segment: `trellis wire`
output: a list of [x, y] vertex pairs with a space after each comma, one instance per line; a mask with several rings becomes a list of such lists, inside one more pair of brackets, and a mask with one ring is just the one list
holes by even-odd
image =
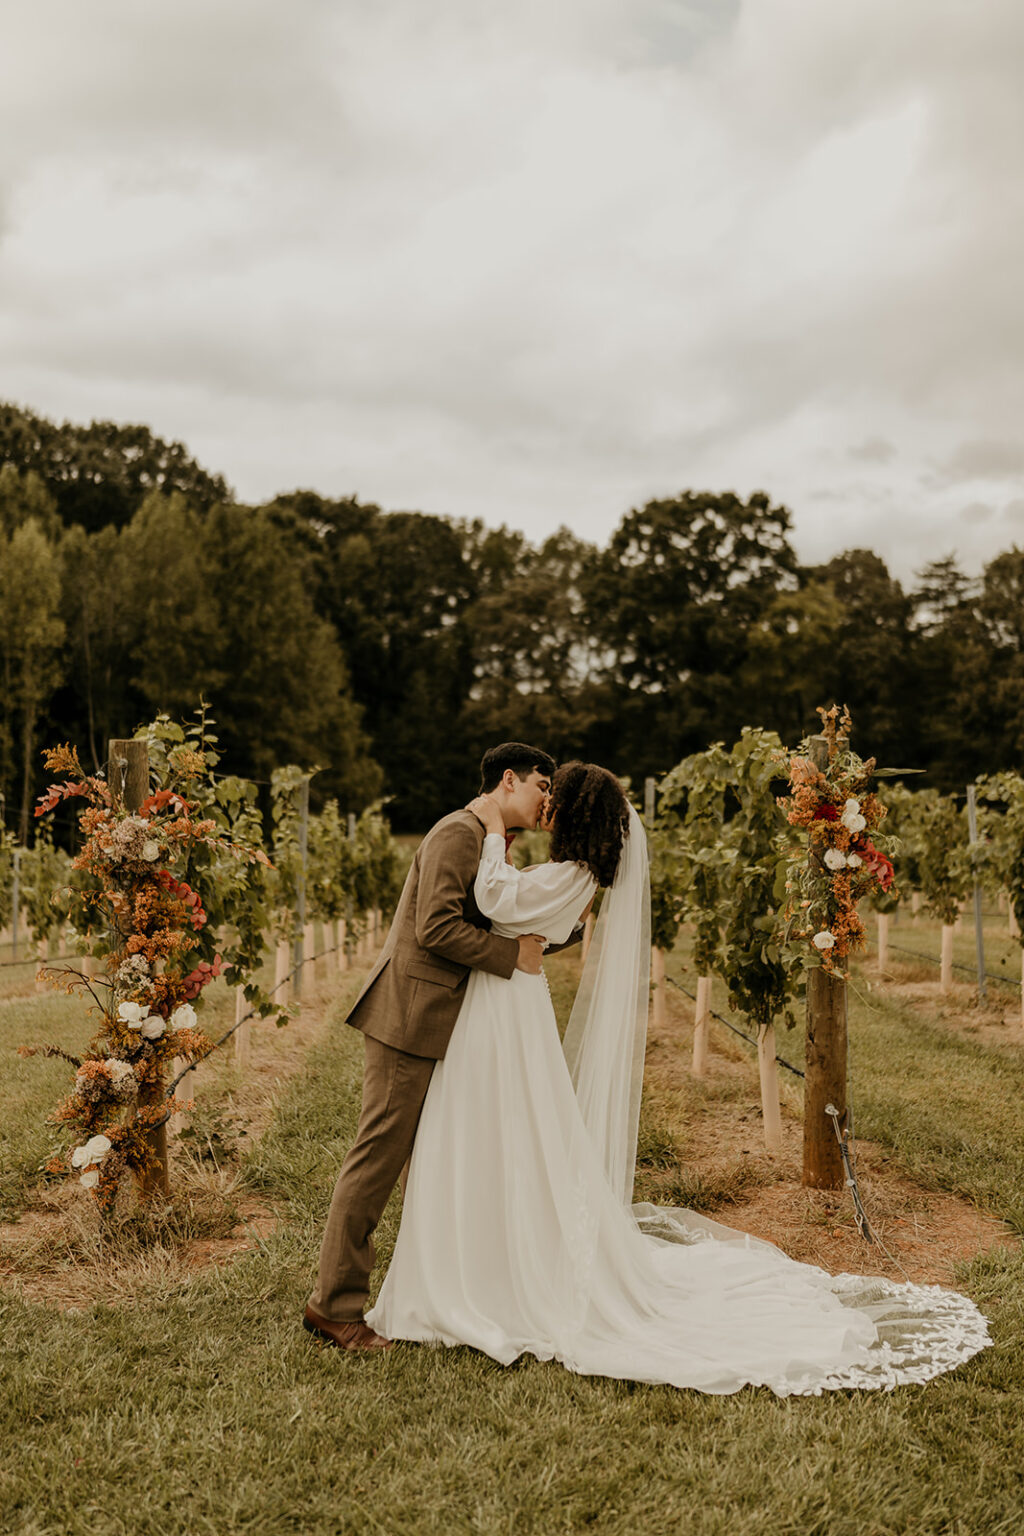
[[[941, 960], [926, 953], [917, 951], [890, 942], [888, 948], [937, 965], [941, 965]], [[1007, 977], [986, 970], [983, 974], [990, 979], [1011, 987], [1016, 991], [1020, 990], [1019, 984]], [[975, 968], [960, 962], [953, 961], [953, 968], [975, 974]]]
[[[727, 1028], [757, 1048], [758, 1043], [756, 1039], [745, 1032], [713, 1010], [709, 1010], [710, 1014]], [[780, 1056], [776, 1053], [775, 1061], [800, 1079], [805, 1079], [805, 1073]], [[696, 1001], [695, 995], [686, 988], [673, 977], [667, 975], [668, 982], [674, 986], [692, 1001]]]

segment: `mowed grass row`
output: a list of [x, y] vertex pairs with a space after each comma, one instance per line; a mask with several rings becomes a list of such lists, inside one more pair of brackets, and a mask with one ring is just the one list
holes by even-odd
[[[269, 1131], [247, 1159], [248, 1178], [283, 1215], [276, 1233], [233, 1265], [139, 1295], [134, 1305], [64, 1313], [0, 1297], [3, 1365], [0, 1532], [28, 1536], [194, 1533], [414, 1533], [687, 1532], [716, 1536], [775, 1532], [817, 1536], [887, 1536], [891, 1533], [1012, 1533], [1024, 1525], [1024, 1424], [1018, 1408], [1024, 1380], [1024, 1264], [1005, 1252], [974, 1263], [961, 1280], [993, 1319], [996, 1346], [950, 1377], [890, 1394], [839, 1394], [782, 1401], [756, 1389], [726, 1399], [574, 1375], [528, 1358], [507, 1370], [472, 1352], [399, 1345], [383, 1358], [354, 1358], [313, 1346], [299, 1327], [334, 1175], [354, 1130], [361, 1076], [361, 1041], [339, 1021], [360, 979], [353, 974], [339, 991], [330, 1034], [285, 1093]], [[949, 1097], [949, 1084], [965, 1074], [980, 1084], [986, 1063], [1006, 1064], [935, 1031], [921, 1041], [921, 1060], [899, 1124], [928, 1144], [975, 1101]], [[989, 1171], [973, 1124], [960, 1124], [962, 1176], [983, 1183]], [[873, 1011], [878, 1050], [914, 1036], [917, 1020]], [[556, 1002], [563, 1013], [579, 963], [569, 955], [550, 963]], [[381, 1269], [391, 1254], [399, 1212], [393, 1200], [380, 1232]], [[865, 1034], [858, 1024], [858, 1069], [867, 1079]], [[901, 1100], [895, 1080], [887, 1082], [885, 1104]], [[939, 1056], [924, 1072], [924, 1047]]]

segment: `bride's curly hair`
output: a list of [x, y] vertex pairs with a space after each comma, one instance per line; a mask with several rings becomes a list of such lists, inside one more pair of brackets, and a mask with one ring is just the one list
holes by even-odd
[[559, 767], [553, 775], [550, 806], [551, 834], [550, 857], [555, 862], [573, 862], [588, 869], [602, 887], [610, 886], [617, 869], [628, 824], [629, 810], [625, 794], [617, 778], [607, 770], [595, 764], [570, 761]]

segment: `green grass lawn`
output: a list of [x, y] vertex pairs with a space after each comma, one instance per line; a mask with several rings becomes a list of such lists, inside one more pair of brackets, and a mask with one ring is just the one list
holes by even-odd
[[[992, 1319], [995, 1346], [949, 1377], [889, 1394], [839, 1394], [781, 1401], [758, 1389], [725, 1398], [577, 1376], [529, 1359], [506, 1369], [473, 1352], [398, 1345], [383, 1358], [354, 1358], [313, 1346], [299, 1328], [334, 1176], [355, 1125], [362, 1043], [339, 1019], [360, 978], [354, 974], [340, 984], [331, 1031], [284, 1093], [269, 1131], [246, 1159], [246, 1178], [282, 1215], [276, 1233], [234, 1264], [138, 1294], [134, 1304], [61, 1313], [0, 1291], [3, 1385], [0, 1395], [0, 1533], [22, 1536], [166, 1536], [170, 1533], [338, 1536], [342, 1533], [694, 1533], [698, 1536], [887, 1536], [893, 1532], [996, 1536], [1024, 1530], [1024, 1347], [1024, 1262], [1006, 1251], [975, 1262], [960, 1279]], [[1020, 1220], [1022, 1194], [1016, 1168], [1024, 1125], [1024, 1067], [1008, 1052], [961, 1040], [862, 988], [851, 1018], [855, 1089], [862, 1130], [898, 1146], [900, 1157], [936, 1183], [965, 1190], [1000, 1215]], [[564, 1011], [576, 961], [569, 955], [551, 963], [555, 1000]], [[381, 1269], [393, 1246], [398, 1210], [392, 1201], [380, 1232]], [[11, 1079], [5, 1072], [0, 1093], [8, 1117]], [[800, 1049], [789, 1035], [783, 1054]]]

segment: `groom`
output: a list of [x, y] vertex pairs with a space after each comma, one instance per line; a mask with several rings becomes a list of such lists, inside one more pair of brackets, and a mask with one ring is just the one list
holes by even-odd
[[[417, 850], [384, 946], [346, 1021], [364, 1033], [365, 1053], [362, 1107], [356, 1138], [338, 1175], [322, 1243], [318, 1278], [303, 1317], [303, 1326], [313, 1334], [348, 1351], [390, 1347], [362, 1318], [375, 1256], [372, 1234], [411, 1151], [434, 1063], [445, 1055], [472, 968], [510, 979], [515, 969], [538, 975], [545, 944], [543, 936], [504, 937], [494, 934], [475, 903], [473, 888], [485, 836], [483, 824], [465, 808], [446, 815], [428, 833]], [[481, 792], [495, 799], [506, 828], [535, 828], [549, 794], [555, 764], [547, 753], [513, 741], [488, 750], [481, 761]]]

